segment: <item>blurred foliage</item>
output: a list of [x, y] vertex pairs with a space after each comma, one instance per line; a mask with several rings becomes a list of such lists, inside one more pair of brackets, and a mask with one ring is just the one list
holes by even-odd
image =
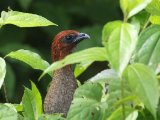
[[[37, 14], [42, 16], [55, 23], [59, 25], [58, 27], [52, 26], [48, 27], [30, 28], [19, 28], [15, 26], [11, 25], [7, 25], [1, 28], [0, 33], [0, 55], [4, 56], [8, 53], [20, 49], [27, 49], [36, 52], [42, 56], [43, 58], [51, 63], [52, 62], [51, 57], [50, 46], [54, 36], [60, 31], [67, 29], [73, 29], [88, 33], [91, 37], [91, 40], [81, 42], [77, 47], [76, 50], [77, 51], [91, 47], [101, 46], [101, 39], [102, 27], [107, 21], [111, 21], [117, 19], [122, 19], [122, 14], [119, 7], [119, 1], [117, 0], [69, 0], [71, 1], [65, 0], [6, 0], [0, 0], [0, 11], [5, 10], [9, 7], [14, 10], [19, 11]], [[36, 71], [27, 65], [20, 62], [14, 61], [6, 57], [7, 63], [7, 74], [5, 79], [7, 94], [9, 102], [20, 102], [20, 98], [22, 97], [24, 89], [21, 85], [29, 86], [29, 78], [35, 81], [42, 94], [43, 97], [46, 92], [46, 88], [51, 79], [49, 76], [44, 77], [40, 82], [36, 81], [41, 73], [40, 71]], [[97, 62], [90, 66], [88, 70], [78, 78], [80, 81], [84, 81], [93, 75], [106, 68], [106, 64]], [[5, 99], [3, 90], [2, 88], [0, 96], [0, 102], [5, 102]]]

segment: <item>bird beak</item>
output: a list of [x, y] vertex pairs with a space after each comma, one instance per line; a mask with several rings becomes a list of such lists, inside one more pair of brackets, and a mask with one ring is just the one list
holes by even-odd
[[75, 38], [73, 42], [77, 42], [76, 43], [81, 41], [85, 39], [90, 39], [90, 36], [88, 34], [84, 33], [79, 33], [77, 37]]

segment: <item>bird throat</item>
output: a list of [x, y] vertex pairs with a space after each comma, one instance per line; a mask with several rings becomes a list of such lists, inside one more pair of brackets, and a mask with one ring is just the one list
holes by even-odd
[[72, 45], [70, 45], [66, 47], [65, 45], [57, 44], [53, 42], [52, 45], [51, 50], [52, 48], [52, 59], [54, 62], [60, 60], [64, 58], [71, 53], [72, 53], [73, 50], [75, 46], [74, 44]]

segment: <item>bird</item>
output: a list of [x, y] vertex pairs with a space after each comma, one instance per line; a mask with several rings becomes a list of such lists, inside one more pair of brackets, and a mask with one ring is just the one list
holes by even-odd
[[[48, 91], [44, 100], [44, 113], [49, 114], [57, 113], [61, 113], [66, 117], [70, 107], [71, 103], [72, 102], [74, 93], [78, 85], [72, 69], [71, 66], [72, 65], [66, 65], [66, 66], [60, 69], [54, 71], [52, 80], [49, 87]], [[79, 42], [85, 39], [89, 39], [90, 37], [88, 34], [79, 32], [80, 31], [72, 30], [64, 30], [56, 35], [52, 43], [51, 48], [53, 62], [55, 62], [64, 59], [67, 55], [71, 54], [73, 50]]]

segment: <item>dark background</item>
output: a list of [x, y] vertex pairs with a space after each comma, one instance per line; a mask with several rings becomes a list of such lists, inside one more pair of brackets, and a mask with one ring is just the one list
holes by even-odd
[[[55, 23], [59, 25], [58, 27], [54, 26], [45, 27], [27, 28], [19, 28], [15, 26], [11, 25], [6, 25], [0, 29], [0, 56], [3, 57], [10, 52], [15, 50], [22, 49], [27, 49], [36, 52], [41, 55], [43, 59], [47, 60], [50, 63], [52, 63], [51, 56], [50, 46], [55, 35], [60, 31], [67, 29], [74, 29], [89, 34], [91, 37], [91, 39], [80, 43], [74, 51], [77, 51], [91, 47], [97, 46], [101, 46], [101, 40], [102, 28], [107, 22], [119, 19], [122, 19], [122, 15], [121, 11], [119, 7], [119, 0], [0, 0], [0, 11], [7, 11], [9, 6], [13, 10], [18, 11], [32, 13], [40, 15]], [[46, 93], [47, 86], [51, 79], [47, 74], [39, 83], [37, 79], [43, 71], [34, 70], [30, 67], [24, 63], [6, 57], [7, 67], [7, 74], [5, 80], [6, 93], [10, 103], [20, 103], [24, 90], [24, 86], [30, 87], [30, 79], [36, 84], [39, 89], [41, 93], [43, 98]], [[93, 64], [80, 76], [77, 78], [82, 82], [83, 82], [94, 75], [102, 70], [107, 68], [107, 64], [102, 62], [97, 62]], [[4, 94], [3, 86], [0, 92], [0, 102], [6, 102]]]

